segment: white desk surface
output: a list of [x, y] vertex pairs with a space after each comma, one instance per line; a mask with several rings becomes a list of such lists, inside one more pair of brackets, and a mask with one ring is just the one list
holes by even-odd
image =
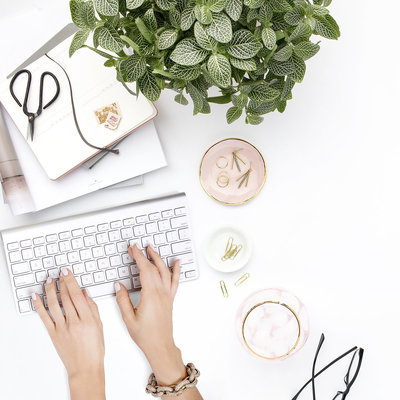
[[[323, 41], [320, 53], [307, 63], [308, 70], [304, 82], [298, 86], [285, 114], [269, 114], [261, 126], [251, 127], [239, 122], [227, 127], [224, 106], [214, 106], [212, 115], [192, 117], [192, 109], [173, 103], [173, 93], [164, 93], [157, 103], [159, 114], [156, 124], [170, 166], [147, 176], [143, 186], [96, 193], [33, 215], [13, 217], [6, 206], [0, 206], [0, 229], [82, 212], [179, 190], [187, 191], [192, 213], [195, 245], [198, 251], [201, 276], [199, 280], [181, 285], [175, 304], [175, 336], [186, 361], [193, 361], [202, 372], [199, 387], [205, 399], [260, 399], [288, 400], [310, 376], [313, 356], [322, 331], [327, 337], [320, 358], [320, 367], [354, 345], [364, 346], [366, 353], [361, 373], [348, 398], [354, 400], [398, 398], [399, 354], [398, 344], [400, 239], [400, 144], [398, 94], [400, 87], [396, 41], [400, 4], [391, 1], [390, 8], [379, 10], [373, 0], [333, 2], [332, 12], [341, 25], [342, 37], [338, 42]], [[0, 398], [6, 400], [67, 400], [67, 384], [63, 367], [37, 316], [19, 317], [15, 312], [7, 270], [3, 261], [0, 270]], [[287, 287], [304, 301], [310, 314], [311, 334], [306, 346], [294, 357], [282, 362], [267, 362], [253, 358], [243, 351], [235, 336], [233, 321], [238, 304], [256, 288]], [[198, 181], [198, 166], [203, 152], [216, 141], [228, 137], [241, 137], [255, 144], [263, 152], [268, 168], [268, 179], [260, 195], [248, 205], [231, 208], [214, 203], [203, 191]], [[0, 35], [2, 59], [0, 73], [3, 77], [69, 21], [67, 0], [25, 0], [1, 5]], [[113, 298], [98, 302], [105, 332], [107, 387], [108, 400], [149, 399], [143, 389], [149, 372], [147, 364], [126, 333]], [[235, 223], [251, 231], [255, 243], [253, 259], [245, 270], [251, 274], [250, 281], [234, 290], [231, 283], [242, 274], [222, 275], [209, 269], [202, 255], [202, 243], [212, 228], [223, 223]], [[318, 380], [319, 399], [331, 399], [338, 389], [343, 388], [342, 378], [347, 367], [347, 360]], [[230, 298], [223, 299], [218, 283], [221, 278], [229, 284]], [[312, 398], [309, 391], [303, 398]]]

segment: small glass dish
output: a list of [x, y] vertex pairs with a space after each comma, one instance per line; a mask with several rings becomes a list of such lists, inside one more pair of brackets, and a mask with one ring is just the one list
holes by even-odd
[[239, 308], [236, 319], [236, 329], [239, 340], [247, 351], [254, 356], [267, 360], [283, 360], [299, 351], [307, 341], [309, 334], [309, 318], [305, 307], [301, 301], [293, 294], [283, 289], [274, 289], [270, 288], [257, 291], [246, 298]]

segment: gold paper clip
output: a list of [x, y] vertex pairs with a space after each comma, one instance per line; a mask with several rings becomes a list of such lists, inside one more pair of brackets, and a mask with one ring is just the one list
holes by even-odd
[[220, 284], [221, 289], [223, 296], [223, 297], [227, 298], [229, 295], [224, 281], [222, 280], [221, 279]]
[[247, 280], [250, 276], [250, 274], [248, 273], [246, 273], [243, 275], [235, 282], [235, 286], [237, 287]]
[[240, 252], [243, 247], [240, 243], [238, 246], [237, 245], [234, 253], [230, 258], [231, 260], [232, 258], [232, 260], [236, 258], [237, 254]]

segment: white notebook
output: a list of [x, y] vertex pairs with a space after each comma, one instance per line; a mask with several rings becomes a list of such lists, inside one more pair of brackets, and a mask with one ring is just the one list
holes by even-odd
[[[106, 147], [116, 142], [156, 116], [157, 112], [156, 107], [141, 94], [137, 97], [129, 93], [116, 78], [115, 68], [107, 68], [102, 65], [106, 59], [86, 48], [79, 49], [70, 59], [68, 51], [71, 40], [70, 37], [49, 52], [49, 56], [62, 65], [69, 75], [72, 85], [77, 116], [82, 133], [88, 142], [99, 147]], [[43, 71], [50, 71], [56, 76], [60, 84], [60, 94], [57, 100], [35, 120], [34, 140], [27, 142], [49, 178], [56, 181], [100, 151], [86, 145], [81, 139], [74, 123], [68, 81], [65, 74], [59, 66], [44, 55], [26, 68], [33, 73], [28, 106], [29, 112], [36, 112], [38, 106], [40, 77]], [[28, 121], [27, 117], [11, 96], [9, 89], [10, 79], [0, 88], [0, 100], [23, 136], [27, 135]], [[107, 129], [104, 123], [100, 125], [94, 112], [113, 103], [117, 103], [122, 117], [116, 130]], [[55, 92], [55, 86], [51, 77], [45, 76], [43, 105], [52, 98]], [[27, 80], [24, 74], [15, 81], [14, 90], [21, 103], [23, 102]], [[118, 155], [111, 154], [107, 157], [119, 158]]]

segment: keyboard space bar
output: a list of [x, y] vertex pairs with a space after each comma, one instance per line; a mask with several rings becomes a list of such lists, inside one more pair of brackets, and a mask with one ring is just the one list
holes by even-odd
[[85, 288], [88, 292], [90, 296], [90, 297], [94, 298], [107, 295], [115, 294], [115, 290], [114, 285], [117, 282], [121, 283], [125, 286], [127, 290], [131, 290], [132, 288], [132, 283], [131, 279], [126, 279], [120, 280], [99, 284], [95, 285], [86, 287]]

